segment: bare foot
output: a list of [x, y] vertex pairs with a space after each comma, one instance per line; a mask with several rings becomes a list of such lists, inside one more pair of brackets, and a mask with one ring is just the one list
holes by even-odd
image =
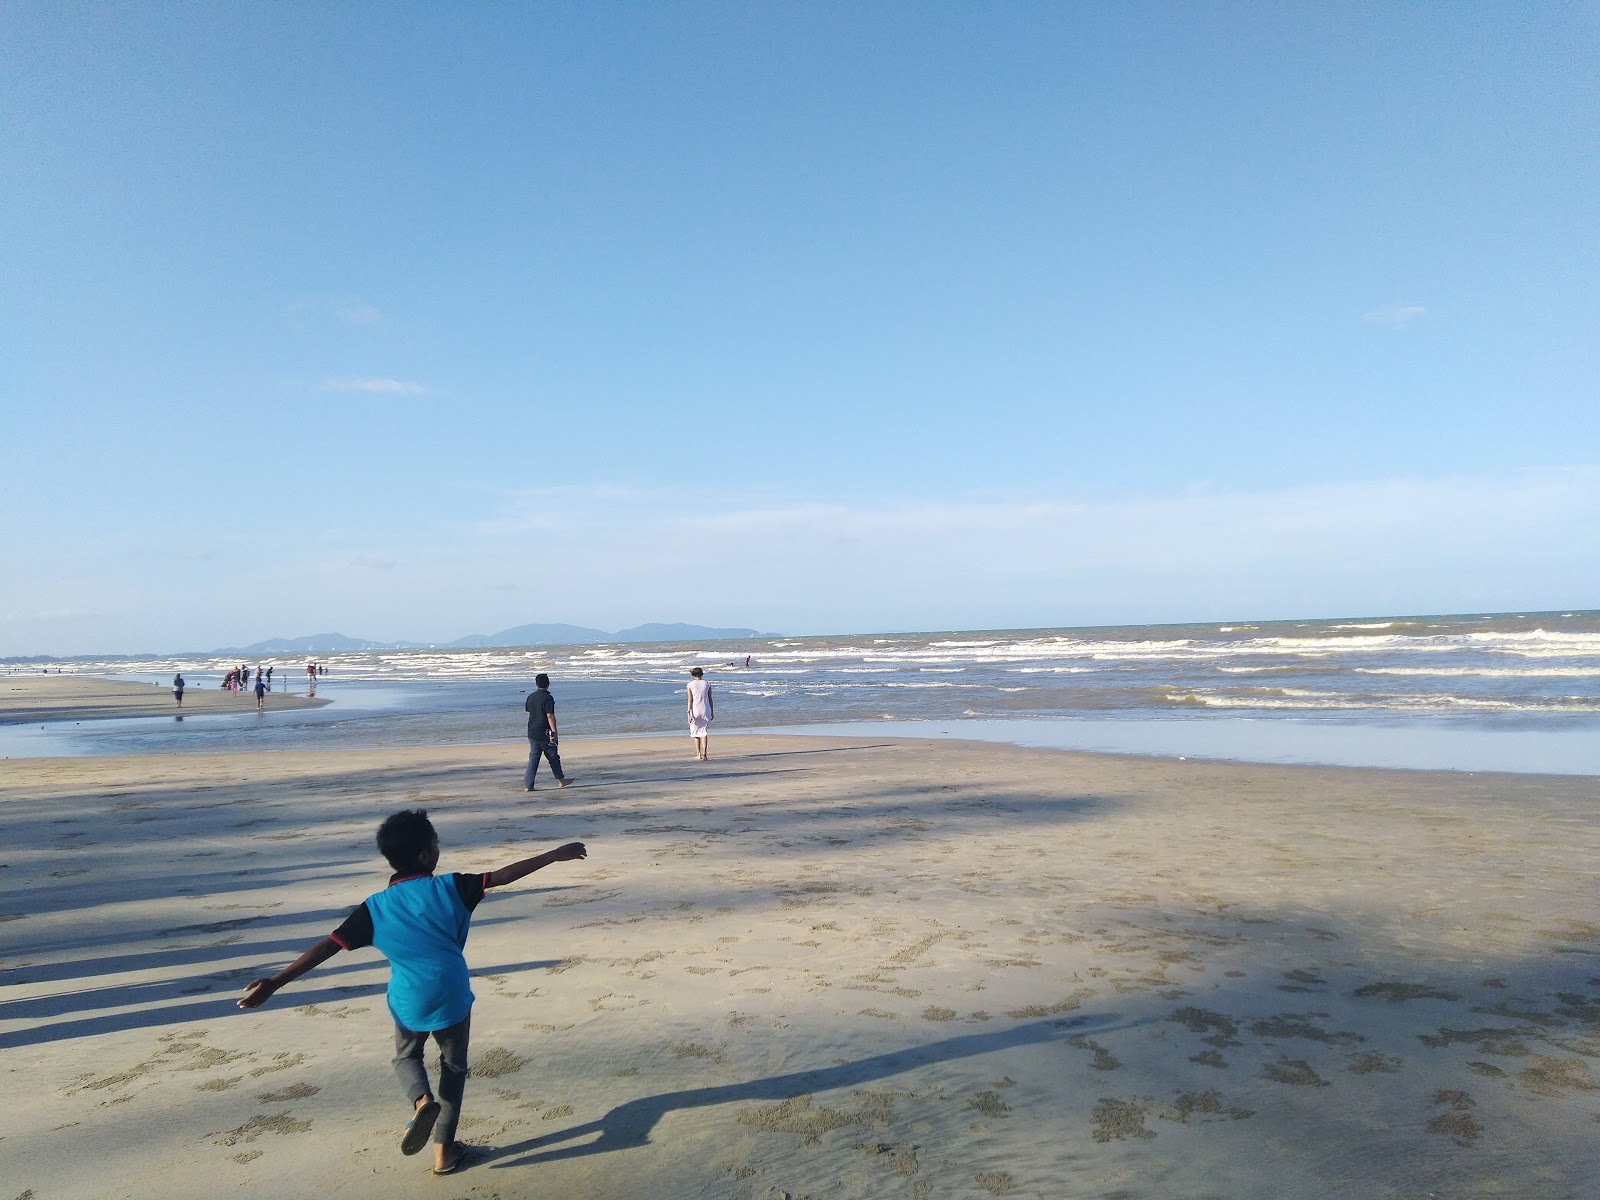
[[461, 1164], [466, 1154], [466, 1148], [461, 1142], [452, 1142], [448, 1144], [435, 1143], [435, 1164], [432, 1172], [436, 1175], [445, 1175], [453, 1173]]
[[568, 777], [559, 781], [559, 786], [564, 788], [574, 781], [574, 777]]

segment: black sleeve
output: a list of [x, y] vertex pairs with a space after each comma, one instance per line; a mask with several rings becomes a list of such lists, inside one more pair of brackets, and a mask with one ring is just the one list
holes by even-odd
[[485, 874], [476, 874], [454, 873], [453, 880], [461, 900], [469, 912], [473, 911], [485, 894], [486, 878]]
[[372, 945], [374, 930], [371, 915], [367, 906], [364, 902], [353, 909], [345, 921], [329, 936], [347, 950], [354, 950]]

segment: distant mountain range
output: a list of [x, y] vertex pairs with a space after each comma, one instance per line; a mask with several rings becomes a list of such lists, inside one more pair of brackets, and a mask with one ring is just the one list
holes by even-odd
[[648, 642], [744, 639], [762, 636], [759, 631], [747, 628], [719, 628], [680, 623], [648, 623], [614, 632], [563, 624], [532, 624], [519, 626], [489, 635], [474, 634], [448, 643], [450, 648], [509, 647], [528, 645], [556, 645], [625, 642]]
[[649, 623], [614, 632], [560, 623], [522, 625], [488, 635], [474, 634], [446, 643], [382, 642], [332, 632], [293, 638], [274, 638], [241, 647], [228, 647], [206, 652], [218, 656], [238, 655], [244, 657], [280, 655], [324, 654], [359, 651], [440, 648], [497, 648], [601, 643], [736, 640], [767, 636], [754, 629], [709, 627], [680, 623]]

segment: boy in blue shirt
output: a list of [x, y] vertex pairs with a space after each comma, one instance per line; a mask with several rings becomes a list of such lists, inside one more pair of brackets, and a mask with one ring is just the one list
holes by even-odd
[[[394, 1066], [415, 1112], [400, 1144], [403, 1154], [416, 1154], [434, 1137], [434, 1174], [450, 1174], [460, 1165], [465, 1149], [455, 1138], [466, 1076], [472, 994], [463, 949], [473, 911], [488, 888], [508, 885], [552, 863], [586, 858], [586, 847], [577, 841], [488, 873], [435, 876], [440, 843], [424, 809], [395, 812], [377, 830], [377, 847], [395, 870], [386, 889], [373, 895], [351, 912], [343, 924], [275, 975], [252, 982], [237, 1003], [243, 1009], [259, 1007], [278, 989], [340, 952], [374, 944], [391, 962], [388, 1004], [396, 1026]], [[436, 1101], [423, 1062], [423, 1051], [431, 1035], [440, 1048], [440, 1082]]]

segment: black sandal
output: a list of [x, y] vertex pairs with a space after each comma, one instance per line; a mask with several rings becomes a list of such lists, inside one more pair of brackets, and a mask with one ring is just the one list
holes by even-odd
[[431, 1100], [416, 1111], [412, 1121], [407, 1126], [401, 1144], [401, 1150], [404, 1155], [410, 1156], [418, 1153], [426, 1146], [433, 1131], [440, 1112], [440, 1105], [435, 1101]]

